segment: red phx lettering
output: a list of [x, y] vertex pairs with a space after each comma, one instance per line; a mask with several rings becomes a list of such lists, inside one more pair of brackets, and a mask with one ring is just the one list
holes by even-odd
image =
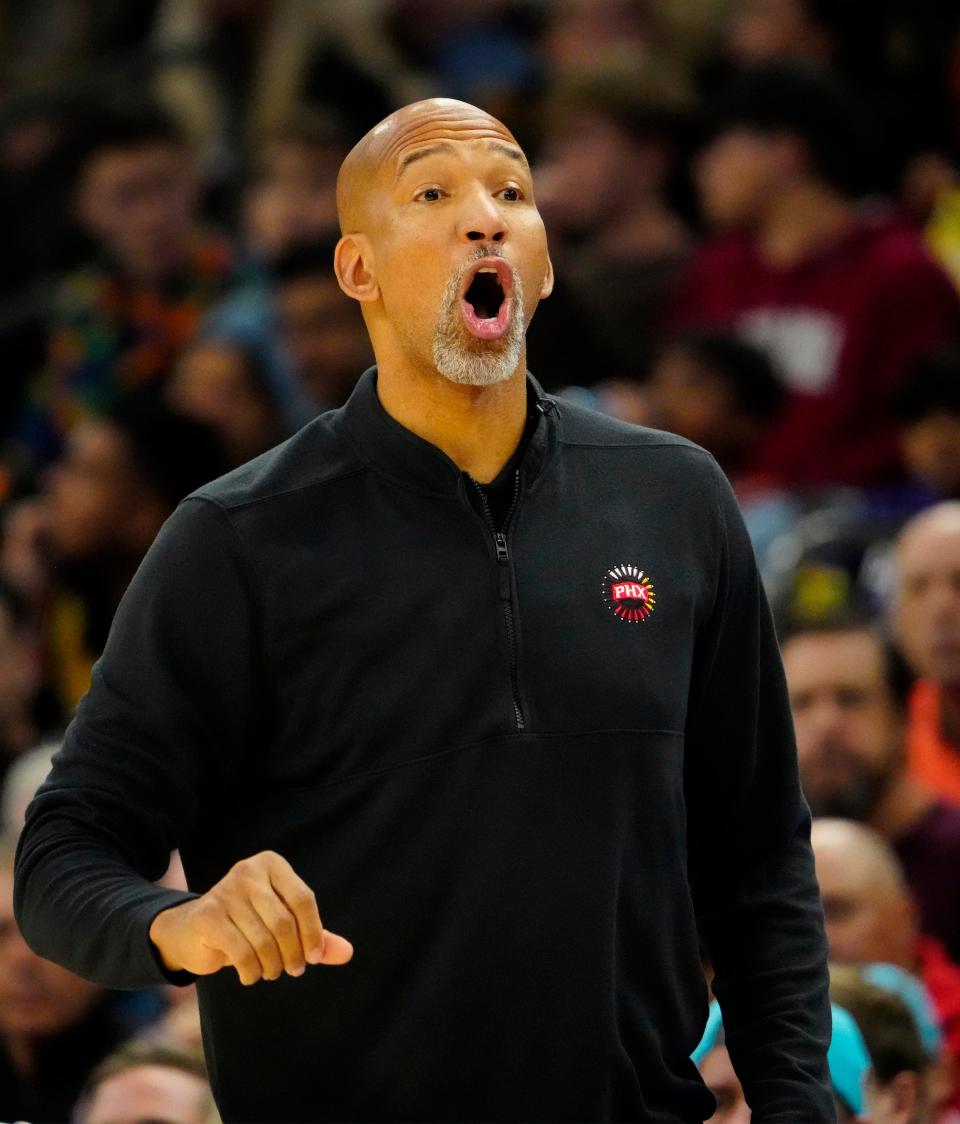
[[613, 585], [612, 590], [612, 596], [614, 601], [628, 600], [638, 600], [644, 602], [648, 600], [647, 587], [638, 583], [628, 582], [630, 583], [618, 583]]

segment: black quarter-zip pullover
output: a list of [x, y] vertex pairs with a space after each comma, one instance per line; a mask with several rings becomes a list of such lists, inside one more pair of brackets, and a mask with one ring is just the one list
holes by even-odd
[[185, 896], [153, 885], [179, 845], [192, 894], [204, 893], [238, 860], [269, 848], [283, 855], [314, 890], [324, 923], [354, 942], [353, 960], [245, 988], [231, 969], [198, 980], [206, 1056], [224, 1121], [703, 1121], [714, 1104], [690, 1060], [708, 1011], [698, 940], [712, 959], [729, 1048], [757, 1121], [833, 1121], [825, 1054], [829, 1031], [825, 940], [784, 682], [774, 633], [745, 530], [727, 481], [706, 452], [677, 437], [620, 423], [527, 389], [544, 406], [520, 460], [516, 502], [503, 530], [488, 521], [465, 474], [439, 450], [399, 425], [380, 406], [371, 369], [343, 409], [322, 415], [287, 442], [186, 498], [165, 526], [131, 584], [51, 775], [31, 806], [18, 851], [15, 910], [26, 939], [41, 954], [109, 987], [140, 987], [168, 979], [147, 936], [152, 917]]

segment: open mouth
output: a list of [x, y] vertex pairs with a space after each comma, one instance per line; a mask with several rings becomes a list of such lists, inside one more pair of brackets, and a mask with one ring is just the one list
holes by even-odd
[[481, 339], [490, 340], [500, 338], [509, 328], [511, 314], [512, 270], [506, 260], [495, 258], [487, 258], [479, 261], [468, 276], [466, 288], [461, 299], [461, 310], [465, 324], [471, 333]]

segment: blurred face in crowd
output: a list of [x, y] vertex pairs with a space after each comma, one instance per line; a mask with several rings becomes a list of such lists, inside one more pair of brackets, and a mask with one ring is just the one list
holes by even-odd
[[225, 343], [198, 343], [181, 354], [166, 386], [167, 399], [174, 409], [214, 428], [235, 464], [242, 463], [268, 448], [278, 436], [278, 422], [275, 408], [266, 390], [259, 385], [248, 358], [241, 348]]
[[831, 958], [842, 963], [888, 962], [912, 971], [914, 964], [917, 933], [913, 906], [898, 876], [896, 860], [888, 855], [879, 841], [864, 842], [856, 832], [857, 825], [842, 820], [815, 820], [811, 836]]
[[0, 870], [0, 1036], [38, 1038], [59, 1034], [83, 1019], [103, 993], [99, 987], [74, 975], [65, 969], [36, 955], [19, 934], [13, 914], [13, 883], [12, 870], [8, 865]]
[[894, 610], [894, 621], [897, 640], [908, 662], [920, 676], [953, 688], [960, 687], [960, 503], [953, 501], [927, 510], [913, 520], [903, 531], [896, 551], [897, 583]]
[[166, 513], [162, 503], [145, 490], [135, 466], [124, 433], [106, 421], [86, 421], [70, 432], [64, 457], [50, 470], [46, 483], [47, 534], [56, 556], [73, 560], [89, 559], [115, 552], [135, 551], [151, 541]]
[[654, 365], [646, 384], [656, 413], [656, 425], [694, 441], [722, 458], [735, 451], [741, 451], [757, 436], [759, 424], [740, 410], [730, 385], [721, 375], [684, 347], [672, 347], [663, 352]]
[[373, 361], [369, 338], [362, 319], [356, 308], [346, 300], [338, 285], [334, 274], [331, 270], [288, 278], [280, 283], [277, 294], [277, 310], [281, 336], [294, 361], [298, 375], [310, 397], [321, 407], [337, 407], [345, 401], [358, 377]]
[[702, 1059], [699, 1069], [704, 1082], [717, 1099], [717, 1108], [715, 1114], [710, 1117], [711, 1124], [749, 1124], [751, 1113], [745, 1098], [742, 1086], [734, 1070], [725, 1045], [718, 1045]]
[[137, 280], [147, 283], [159, 281], [183, 264], [188, 251], [196, 212], [198, 186], [188, 151], [177, 143], [158, 141], [134, 147], [108, 148], [95, 153], [84, 168], [76, 191], [76, 209], [81, 222], [91, 235], [101, 242], [120, 267]]
[[437, 371], [453, 383], [488, 386], [507, 379], [524, 365], [523, 336], [539, 300], [553, 288], [544, 226], [534, 201], [531, 173], [525, 157], [507, 128], [477, 108], [447, 99], [434, 99], [400, 109], [364, 138], [346, 160], [338, 187], [343, 237], [336, 258], [338, 278], [346, 291], [361, 301], [378, 362], [414, 373]]
[[750, 227], [761, 219], [771, 200], [781, 188], [794, 182], [805, 165], [803, 142], [786, 133], [764, 133], [744, 127], [731, 127], [720, 132], [701, 154], [696, 164], [695, 173], [703, 212], [709, 222], [718, 227]]
[[204, 1124], [210, 1113], [210, 1095], [207, 1083], [197, 1076], [180, 1069], [162, 1065], [140, 1065], [126, 1070], [100, 1083], [82, 1117], [82, 1124], [143, 1124], [148, 1121], [176, 1124]]
[[582, 233], [590, 230], [616, 212], [625, 191], [635, 195], [660, 183], [666, 172], [666, 158], [661, 146], [652, 143], [641, 146], [629, 137], [613, 117], [600, 111], [584, 108], [566, 113], [547, 136], [541, 161], [537, 167], [538, 205], [551, 229]]
[[649, 48], [651, 27], [647, 8], [630, 0], [557, 0], [545, 8], [548, 22], [543, 35], [542, 47], [553, 71], [563, 72], [593, 69], [602, 66], [604, 59], [619, 60], [628, 52], [640, 55]]
[[247, 203], [247, 228], [249, 241], [256, 252], [268, 259], [277, 257], [299, 242], [323, 239], [334, 234], [337, 228], [336, 197], [335, 189], [337, 173], [345, 153], [335, 146], [290, 138], [278, 138], [268, 143], [263, 153], [258, 177], [251, 189]]
[[911, 475], [925, 484], [941, 497], [948, 498], [960, 498], [960, 415], [943, 409], [906, 425], [900, 430], [900, 442], [904, 460]]
[[796, 733], [799, 767], [804, 792], [815, 816], [840, 816], [860, 820], [868, 818], [891, 777], [903, 766], [903, 723], [887, 685], [885, 659], [879, 640], [868, 630], [800, 634], [785, 641], [782, 651]]
[[800, 59], [827, 60], [834, 46], [829, 34], [814, 22], [804, 0], [741, 0], [735, 11], [729, 28], [728, 41], [730, 53], [739, 64], [748, 65], [770, 61]]

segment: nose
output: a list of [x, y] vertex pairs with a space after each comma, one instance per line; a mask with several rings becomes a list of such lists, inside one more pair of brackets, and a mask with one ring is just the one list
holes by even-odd
[[458, 221], [458, 235], [461, 240], [473, 242], [503, 242], [508, 232], [506, 218], [501, 209], [485, 189], [478, 188], [467, 197]]
[[809, 728], [815, 739], [819, 740], [829, 736], [836, 736], [843, 726], [844, 715], [841, 707], [834, 700], [823, 700], [816, 706], [812, 707], [808, 716]]

